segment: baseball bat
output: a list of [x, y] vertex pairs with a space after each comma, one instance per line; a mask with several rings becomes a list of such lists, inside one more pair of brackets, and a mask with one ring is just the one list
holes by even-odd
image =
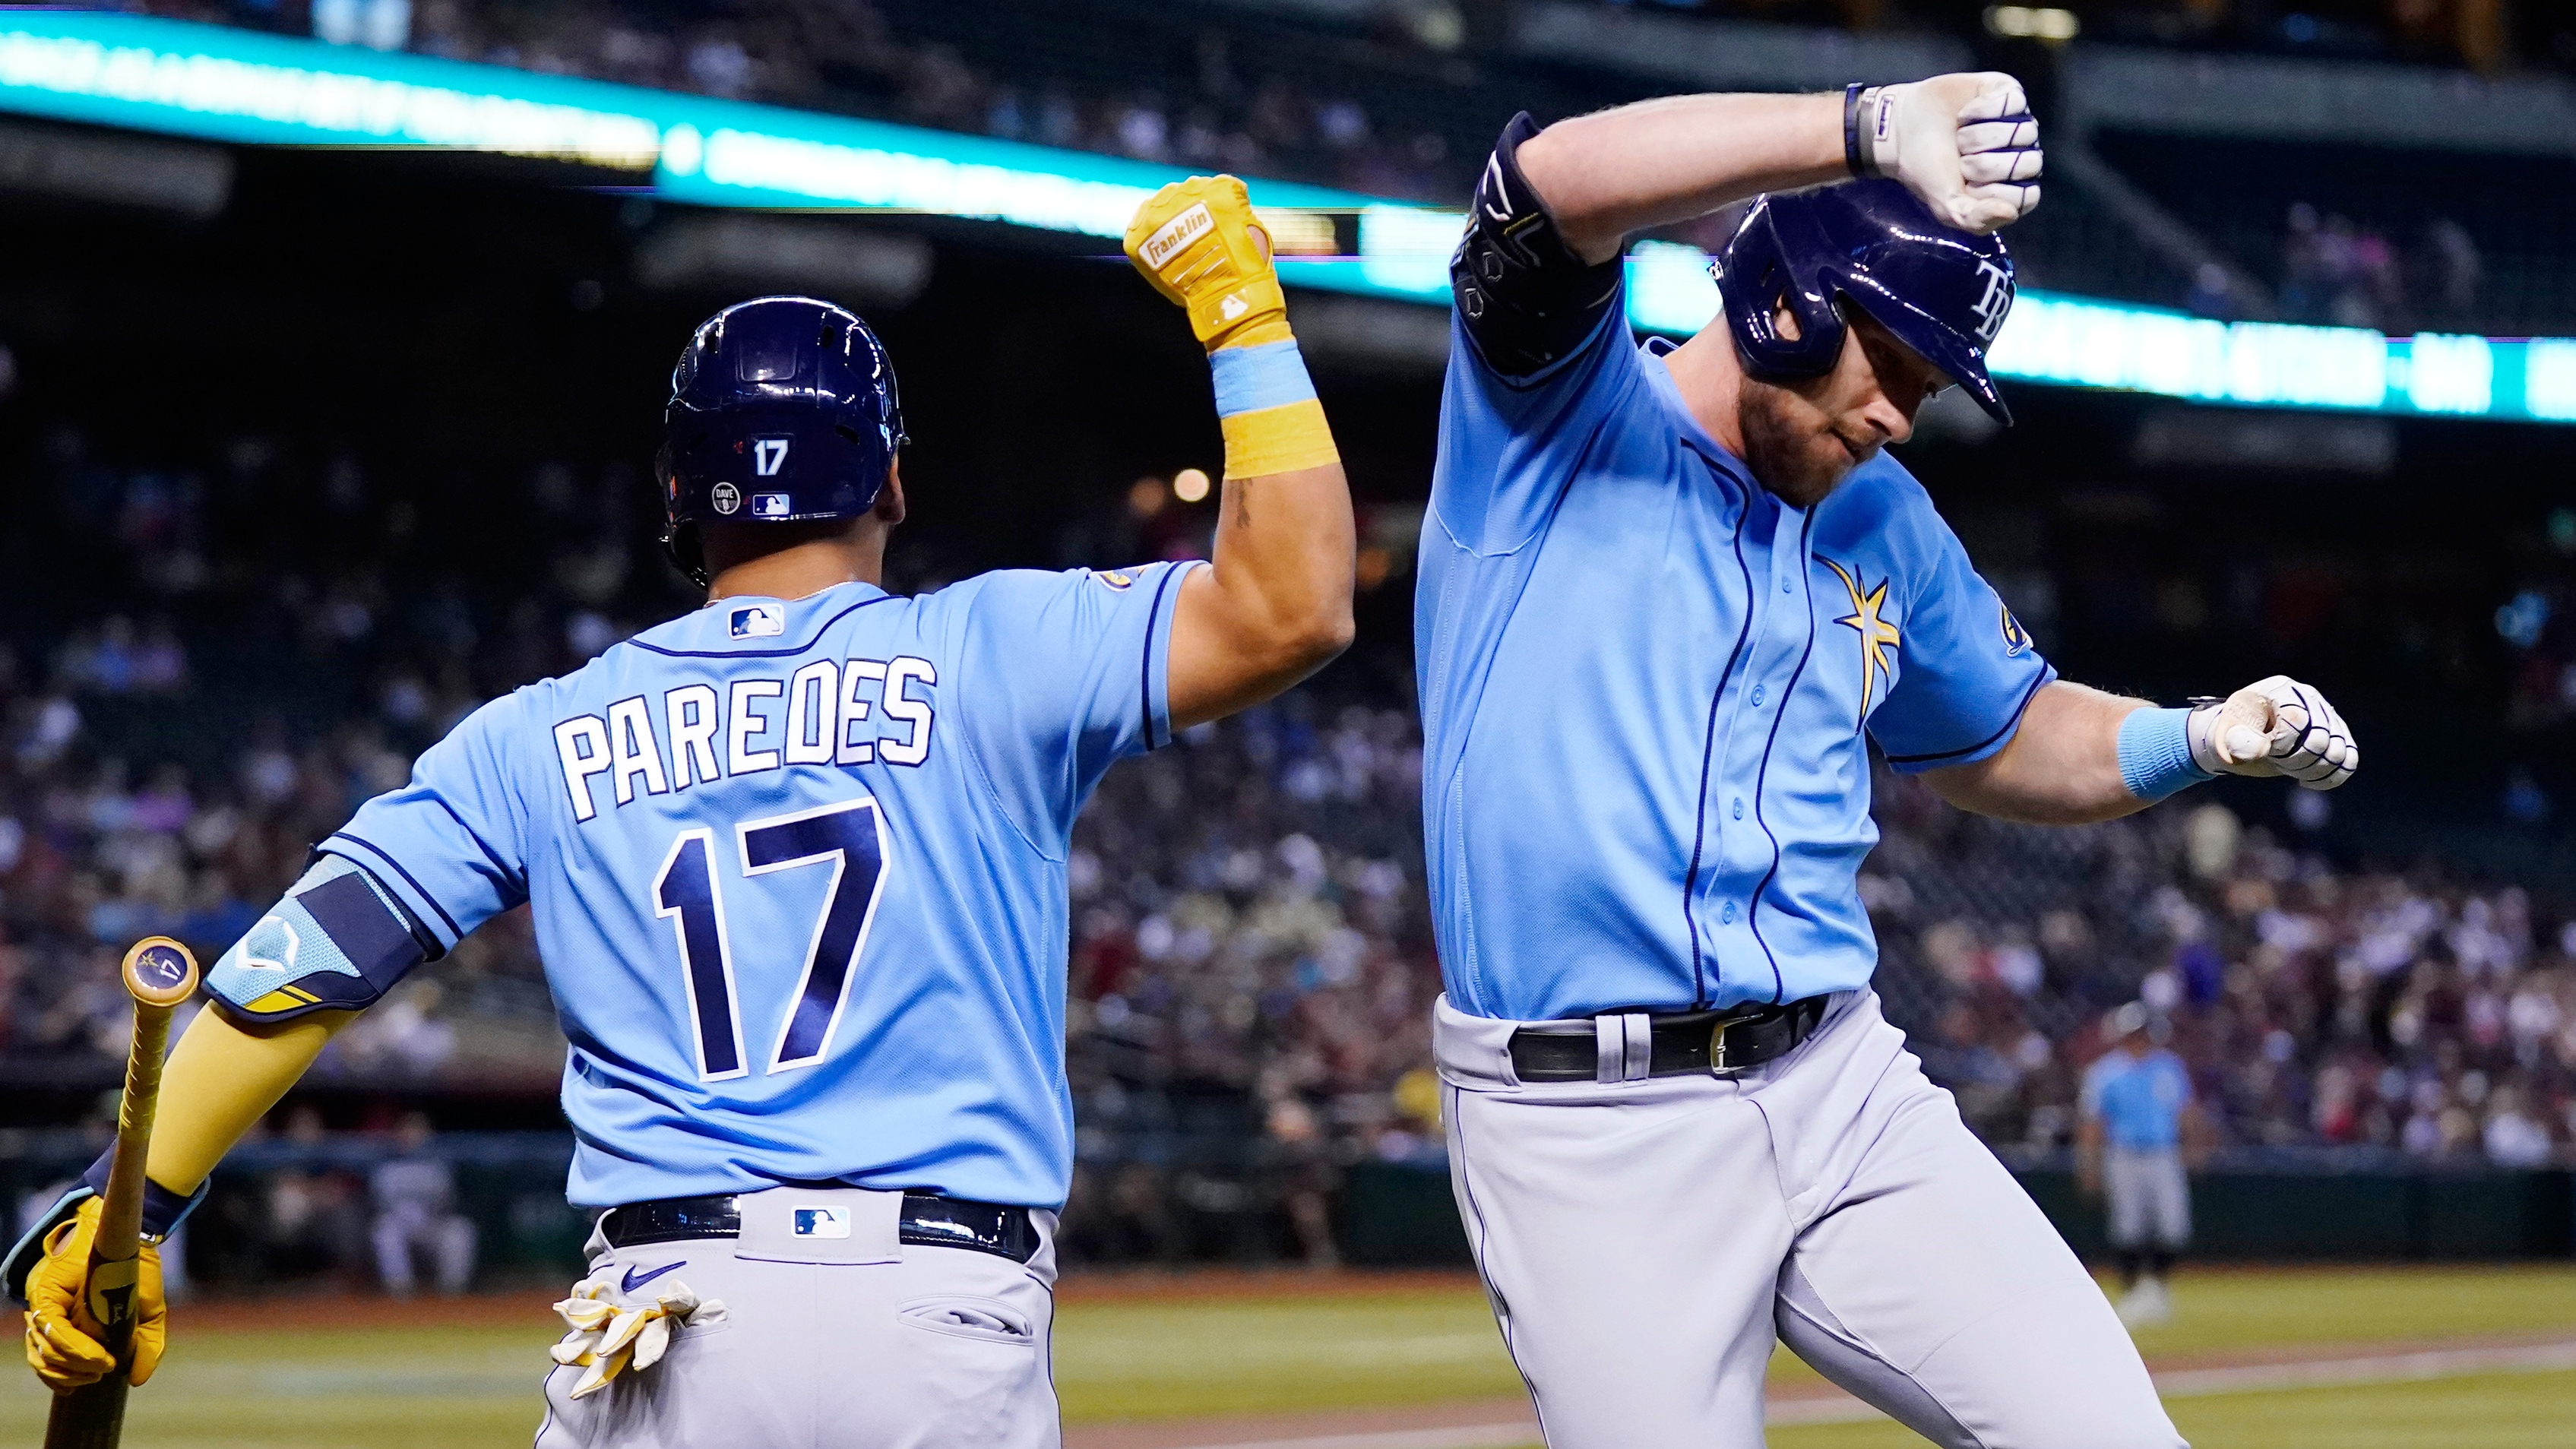
[[101, 1343], [117, 1360], [117, 1368], [94, 1383], [54, 1397], [43, 1449], [116, 1449], [120, 1441], [127, 1397], [140, 1270], [140, 1243], [146, 1160], [173, 1009], [193, 995], [199, 980], [199, 966], [183, 944], [157, 935], [134, 944], [122, 962], [122, 980], [135, 1005], [134, 1029], [109, 1176], [85, 1277], [86, 1308], [103, 1329]]

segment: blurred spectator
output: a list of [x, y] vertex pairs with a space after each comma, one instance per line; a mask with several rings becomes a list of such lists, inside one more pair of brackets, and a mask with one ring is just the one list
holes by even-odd
[[432, 1134], [428, 1117], [417, 1111], [404, 1115], [395, 1135], [396, 1155], [375, 1168], [369, 1185], [375, 1213], [370, 1235], [381, 1280], [387, 1292], [398, 1299], [411, 1296], [415, 1286], [414, 1252], [427, 1253], [435, 1267], [438, 1292], [444, 1297], [463, 1293], [472, 1278], [476, 1253], [476, 1231], [473, 1221], [456, 1211], [453, 1169], [430, 1149]]
[[320, 1275], [336, 1278], [351, 1276], [365, 1251], [366, 1219], [353, 1176], [320, 1160], [329, 1140], [320, 1113], [308, 1104], [290, 1109], [283, 1137], [301, 1153], [302, 1164], [277, 1171], [268, 1183], [266, 1221], [259, 1225], [259, 1256], [265, 1277], [291, 1282]]
[[[1447, 144], [1435, 134], [1380, 140], [1359, 100], [1342, 95], [1306, 102], [1288, 82], [1272, 77], [1255, 91], [1236, 74], [1223, 32], [1202, 35], [1190, 65], [1162, 78], [1164, 88], [1079, 96], [1041, 73], [996, 77], [946, 44], [905, 42], [867, 0], [841, 0], [820, 10], [776, 0], [747, 0], [724, 9], [725, 22], [684, 30], [673, 40], [668, 12], [620, 2], [522, 8], [478, 0], [377, 0], [315, 0], [309, 8], [314, 34], [334, 43], [393, 49], [825, 111], [857, 111], [939, 128], [1168, 162], [1367, 186], [1380, 193], [1455, 202], [1470, 179], [1445, 169]], [[1454, 49], [1454, 16], [1446, 28], [1397, 27], [1382, 37], [1400, 48]], [[245, 4], [226, 8], [223, 20], [265, 27], [292, 24], [300, 8]], [[212, 19], [198, 0], [144, 0], [145, 11], [189, 19]]]

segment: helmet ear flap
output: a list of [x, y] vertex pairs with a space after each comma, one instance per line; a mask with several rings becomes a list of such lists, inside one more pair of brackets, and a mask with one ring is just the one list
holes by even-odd
[[[1758, 376], [1812, 377], [1830, 371], [1841, 350], [1842, 322], [1831, 297], [1816, 296], [1817, 278], [1802, 276], [1794, 259], [1799, 249], [1782, 228], [1803, 219], [1797, 215], [1783, 216], [1775, 198], [1766, 196], [1753, 205], [1715, 267], [1724, 313], [1747, 369]], [[1796, 335], [1783, 331], [1777, 319], [1783, 310], [1793, 320]]]
[[710, 584], [710, 575], [705, 564], [703, 545], [695, 524], [690, 522], [674, 522], [667, 525], [660, 541], [667, 560], [695, 585], [703, 589]]

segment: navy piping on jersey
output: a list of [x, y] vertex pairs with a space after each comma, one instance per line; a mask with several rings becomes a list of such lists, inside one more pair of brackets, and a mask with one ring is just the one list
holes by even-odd
[[1937, 753], [1886, 757], [1890, 765], [1925, 763], [1972, 754], [1984, 749], [2015, 729], [2038, 690], [2054, 678], [2053, 670], [2043, 669], [2003, 724], [1985, 739], [1963, 748]]
[[[1697, 933], [1695, 911], [1696, 883], [1703, 855], [1707, 810], [1707, 787], [1713, 762], [1715, 725], [1728, 682], [1739, 660], [1749, 634], [1754, 595], [1750, 573], [1742, 552], [1743, 530], [1750, 516], [1750, 496], [1739, 503], [1733, 542], [1734, 553], [1745, 583], [1744, 608], [1738, 636], [1712, 695], [1703, 747], [1703, 759], [1696, 805], [1694, 843], [1682, 901], [1685, 923], [1693, 957], [1695, 1009], [1705, 1005], [1710, 997], [1703, 980], [1704, 956]], [[1685, 449], [1697, 456], [1721, 479], [1732, 481], [1720, 466], [1686, 442]]]
[[428, 892], [402, 864], [379, 846], [341, 830], [326, 838], [325, 846], [334, 841], [344, 841], [363, 848], [382, 860], [402, 878], [422, 900], [426, 902], [445, 924], [452, 940], [460, 941], [465, 934], [432, 893]]
[[[1749, 930], [1763, 950], [1774, 976], [1773, 1004], [1780, 1004], [1785, 989], [1777, 958], [1760, 931], [1758, 921], [1759, 904], [1778, 873], [1782, 852], [1777, 836], [1769, 828], [1763, 813], [1768, 766], [1791, 700], [1811, 658], [1816, 631], [1816, 611], [1810, 596], [1805, 607], [1809, 627], [1806, 645], [1787, 685], [1781, 692], [1756, 778], [1754, 816], [1757, 825], [1772, 843], [1773, 861], [1747, 901], [1746, 917]], [[1810, 510], [1801, 529], [1798, 545], [1801, 559], [1805, 559], [1816, 514]]]
[[802, 645], [762, 650], [680, 650], [664, 648], [638, 639], [626, 641], [637, 647], [666, 657], [683, 658], [745, 659], [785, 657], [804, 653], [812, 649], [824, 631], [855, 610], [903, 597], [882, 592], [878, 597], [858, 602], [838, 612], [819, 625], [815, 636]]
[[[1154, 714], [1151, 703], [1151, 675], [1155, 632], [1165, 594], [1175, 576], [1186, 571], [1187, 565], [1169, 566], [1159, 581], [1149, 611], [1142, 652], [1143, 658], [1140, 667], [1140, 698], [1145, 745], [1148, 751], [1158, 747], [1154, 738]], [[1169, 744], [1168, 730], [1164, 742]]]
[[459, 828], [472, 840], [508, 884], [523, 892], [527, 889], [524, 876], [512, 870], [501, 857], [443, 797], [433, 794], [430, 799], [454, 819]]

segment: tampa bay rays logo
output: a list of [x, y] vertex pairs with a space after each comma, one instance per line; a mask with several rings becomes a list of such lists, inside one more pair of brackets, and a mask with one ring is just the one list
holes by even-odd
[[1855, 574], [1829, 559], [1823, 559], [1846, 588], [1853, 612], [1833, 622], [1852, 628], [1860, 635], [1863, 672], [1860, 706], [1861, 718], [1866, 719], [1875, 688], [1882, 677], [1892, 679], [1894, 666], [1888, 651], [1901, 645], [1899, 627], [1881, 616], [1892, 579], [1883, 579], [1866, 591]]
[[1976, 334], [1981, 344], [1989, 344], [1993, 341], [2009, 310], [2015, 295], [2015, 283], [2011, 272], [1991, 260], [1980, 258], [1976, 261], [1983, 292], [1970, 307], [1976, 319]]
[[2030, 650], [2032, 641], [2026, 630], [2012, 613], [2008, 605], [1999, 603], [1999, 628], [2004, 641], [2006, 657], [2018, 657]]

